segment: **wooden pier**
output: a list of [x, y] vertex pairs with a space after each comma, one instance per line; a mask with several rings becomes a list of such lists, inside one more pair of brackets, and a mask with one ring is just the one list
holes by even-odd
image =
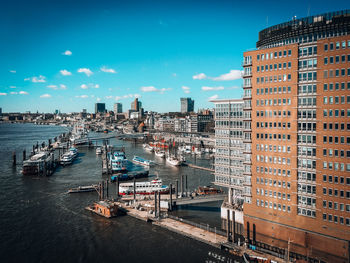
[[204, 170], [211, 172], [215, 172], [215, 170], [210, 168], [199, 166], [192, 164], [188, 163], [187, 166], [193, 168], [197, 169]]

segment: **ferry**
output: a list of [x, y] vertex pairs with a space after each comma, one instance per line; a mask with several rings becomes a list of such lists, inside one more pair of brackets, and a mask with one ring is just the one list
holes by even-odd
[[155, 153], [156, 156], [161, 158], [165, 158], [165, 152], [164, 151], [156, 150]]
[[60, 160], [60, 164], [65, 166], [66, 165], [72, 164], [72, 163], [74, 159], [74, 154], [70, 152], [66, 152], [68, 153], [64, 153], [61, 157]]
[[127, 159], [124, 152], [122, 151], [115, 151], [112, 155], [109, 151], [108, 156], [108, 158], [110, 162], [112, 171], [114, 173], [126, 172], [127, 170]]
[[88, 192], [97, 191], [95, 190], [99, 187], [96, 185], [92, 185], [88, 186], [79, 186], [75, 188], [72, 188], [68, 190], [68, 193], [75, 193]]
[[87, 210], [97, 214], [101, 216], [103, 216], [107, 218], [111, 218], [116, 216], [118, 215], [119, 207], [118, 205], [112, 202], [106, 201], [98, 201], [100, 202], [96, 202], [89, 206], [85, 208]]
[[[163, 185], [162, 184], [162, 180], [160, 179], [156, 179], [149, 182], [135, 182], [136, 190], [136, 194], [144, 195], [148, 195], [153, 194], [156, 192], [160, 192], [162, 194], [168, 194], [169, 192], [169, 186]], [[119, 189], [119, 193], [122, 195], [133, 195], [134, 193], [134, 183], [121, 183]]]
[[101, 147], [97, 147], [96, 150], [96, 155], [101, 155], [102, 154], [102, 150]]
[[75, 159], [78, 155], [78, 150], [75, 148], [73, 147], [68, 150], [70, 154], [71, 153], [74, 157]]
[[135, 157], [131, 160], [135, 163], [146, 166], [151, 166], [153, 163], [153, 161], [144, 159], [140, 157], [137, 156], [133, 156]]
[[182, 161], [173, 156], [169, 156], [166, 158], [166, 162], [174, 166], [180, 166], [182, 163]]
[[44, 168], [46, 163], [50, 163], [52, 161], [52, 157], [50, 153], [48, 152], [39, 152], [27, 160], [23, 161], [22, 172], [23, 175], [40, 175], [44, 174]]

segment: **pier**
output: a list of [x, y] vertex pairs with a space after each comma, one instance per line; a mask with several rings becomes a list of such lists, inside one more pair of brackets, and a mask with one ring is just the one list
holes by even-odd
[[204, 170], [212, 172], [215, 172], [215, 170], [210, 168], [199, 166], [192, 164], [188, 163], [187, 166], [192, 168]]

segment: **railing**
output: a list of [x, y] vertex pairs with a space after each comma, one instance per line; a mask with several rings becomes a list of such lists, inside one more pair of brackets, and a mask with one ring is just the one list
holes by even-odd
[[181, 218], [180, 218], [176, 216], [170, 215], [168, 213], [168, 218], [191, 225], [195, 227], [197, 227], [201, 229], [206, 230], [210, 232], [215, 233], [222, 236], [226, 236], [226, 232], [217, 229], [209, 226], [209, 224], [199, 223], [200, 224]]

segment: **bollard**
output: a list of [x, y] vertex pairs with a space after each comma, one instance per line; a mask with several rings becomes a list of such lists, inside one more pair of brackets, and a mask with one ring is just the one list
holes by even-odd
[[23, 161], [27, 160], [26, 159], [26, 150], [23, 150]]
[[13, 166], [16, 166], [16, 152], [14, 151], [12, 155], [13, 159]]

